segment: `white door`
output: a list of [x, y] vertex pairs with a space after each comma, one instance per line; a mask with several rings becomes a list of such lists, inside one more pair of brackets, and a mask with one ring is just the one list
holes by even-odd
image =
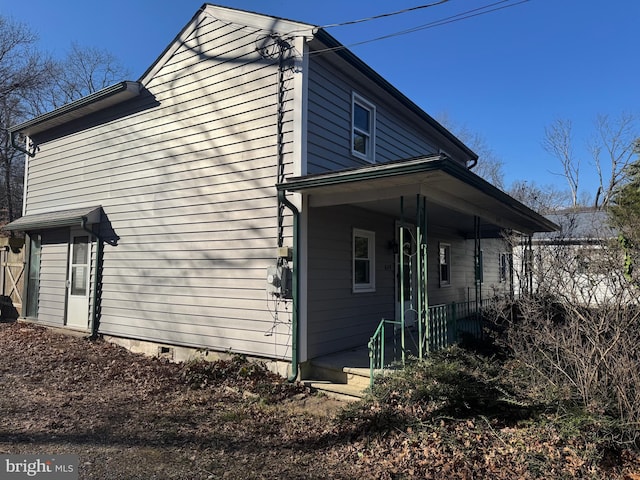
[[89, 237], [86, 233], [73, 233], [72, 231], [70, 241], [69, 264], [67, 286], [67, 312], [66, 325], [73, 328], [87, 329], [89, 326], [89, 288], [90, 266], [90, 247], [91, 245]]
[[[415, 227], [406, 225], [401, 227], [399, 221], [396, 224], [396, 244], [398, 245], [396, 257], [396, 320], [400, 321], [401, 315], [401, 310], [404, 310], [405, 318], [405, 326], [410, 327], [415, 325], [417, 321], [417, 253], [415, 237]], [[400, 266], [402, 261], [402, 275]], [[402, 229], [402, 239], [400, 238]]]

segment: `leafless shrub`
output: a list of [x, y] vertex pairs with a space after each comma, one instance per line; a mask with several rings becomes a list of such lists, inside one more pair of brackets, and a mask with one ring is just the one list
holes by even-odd
[[603, 414], [617, 419], [623, 439], [637, 440], [640, 423], [640, 311], [637, 287], [626, 278], [623, 272], [624, 255], [617, 242], [610, 240], [611, 236], [601, 232], [596, 235], [577, 235], [566, 228], [563, 234], [537, 241], [530, 250], [522, 247], [519, 239], [515, 240], [526, 268], [516, 269], [516, 274], [530, 277], [534, 281], [521, 281], [520, 295], [513, 302], [495, 306], [490, 314], [494, 322], [503, 325], [501, 338], [517, 360], [527, 367], [538, 393], [553, 398], [562, 404], [568, 401], [579, 405], [590, 413]]

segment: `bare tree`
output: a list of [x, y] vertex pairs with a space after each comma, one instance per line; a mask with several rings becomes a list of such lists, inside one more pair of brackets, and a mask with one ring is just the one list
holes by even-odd
[[112, 54], [105, 50], [93, 47], [83, 47], [73, 42], [64, 59], [56, 63], [51, 75], [49, 83], [45, 88], [30, 92], [29, 100], [34, 114], [40, 114], [76, 100], [122, 80], [128, 76], [128, 71]]
[[566, 206], [570, 197], [569, 193], [558, 188], [552, 185], [539, 186], [534, 182], [530, 182], [526, 181], [516, 181], [509, 187], [508, 192], [511, 196], [538, 212], [545, 213], [556, 211]]
[[543, 141], [543, 148], [560, 162], [563, 170], [562, 176], [566, 179], [570, 190], [572, 206], [578, 206], [578, 195], [580, 175], [580, 159], [575, 156], [573, 148], [572, 127], [572, 121], [564, 119], [558, 119], [550, 126], [545, 128], [545, 135]]
[[31, 92], [43, 87], [49, 80], [54, 69], [52, 61], [35, 50], [36, 37], [24, 24], [13, 22], [0, 16], [0, 185], [0, 195], [2, 199], [2, 209], [7, 212], [3, 221], [10, 221], [17, 217], [21, 211], [22, 181], [21, 175], [24, 165], [24, 157], [13, 148], [7, 128], [25, 119], [28, 115], [24, 100]]
[[472, 130], [465, 125], [461, 125], [454, 122], [447, 113], [443, 113], [438, 116], [438, 121], [447, 128], [453, 132], [456, 136], [479, 156], [478, 164], [474, 167], [473, 171], [477, 174], [497, 187], [503, 189], [504, 187], [504, 174], [503, 170], [504, 164], [498, 157], [481, 134]]
[[73, 43], [65, 59], [55, 62], [35, 49], [37, 37], [23, 24], [13, 22], [0, 16], [0, 196], [1, 200], [0, 211], [6, 212], [0, 221], [5, 222], [12, 221], [21, 214], [24, 161], [24, 155], [13, 147], [7, 128], [92, 93], [123, 79], [127, 74], [125, 68], [108, 52], [95, 48], [85, 48]]
[[595, 208], [603, 208], [608, 206], [616, 189], [625, 178], [626, 167], [632, 162], [634, 153], [635, 141], [640, 135], [640, 131], [636, 117], [629, 113], [622, 113], [619, 117], [613, 118], [607, 115], [599, 115], [595, 122], [595, 132], [592, 139], [587, 145], [591, 155], [591, 162], [598, 179], [598, 187], [596, 192], [580, 192], [582, 160], [576, 156], [574, 149], [575, 144], [572, 132], [572, 124], [570, 120], [563, 119], [557, 120], [550, 126], [545, 129], [545, 135], [542, 143], [545, 150], [558, 160], [563, 169], [560, 175], [565, 178], [570, 189], [572, 206], [577, 206], [592, 198]]
[[595, 207], [608, 207], [615, 191], [625, 179], [627, 168], [634, 159], [636, 140], [639, 136], [637, 119], [631, 113], [623, 113], [618, 117], [613, 119], [606, 115], [598, 115], [595, 124], [595, 134], [593, 139], [590, 143], [590, 148], [595, 166], [598, 174], [599, 186], [595, 199]]

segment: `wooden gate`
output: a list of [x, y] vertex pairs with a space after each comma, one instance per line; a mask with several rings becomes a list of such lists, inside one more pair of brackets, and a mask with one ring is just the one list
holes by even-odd
[[25, 260], [25, 255], [24, 240], [16, 238], [0, 238], [0, 315], [3, 320], [12, 319], [16, 319], [22, 315]]

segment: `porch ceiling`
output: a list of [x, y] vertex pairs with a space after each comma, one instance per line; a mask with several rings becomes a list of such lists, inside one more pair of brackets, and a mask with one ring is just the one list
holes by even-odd
[[[276, 187], [280, 190], [301, 193], [307, 197], [310, 207], [353, 205], [400, 216], [400, 205], [398, 199], [402, 196], [407, 197], [424, 196], [428, 202], [427, 215], [464, 230], [470, 216], [479, 216], [484, 225], [515, 230], [525, 234], [558, 230], [558, 226], [489, 183], [463, 166], [442, 155], [434, 155], [412, 159], [333, 172], [290, 178]], [[412, 203], [409, 197], [406, 203], [410, 212]]]

